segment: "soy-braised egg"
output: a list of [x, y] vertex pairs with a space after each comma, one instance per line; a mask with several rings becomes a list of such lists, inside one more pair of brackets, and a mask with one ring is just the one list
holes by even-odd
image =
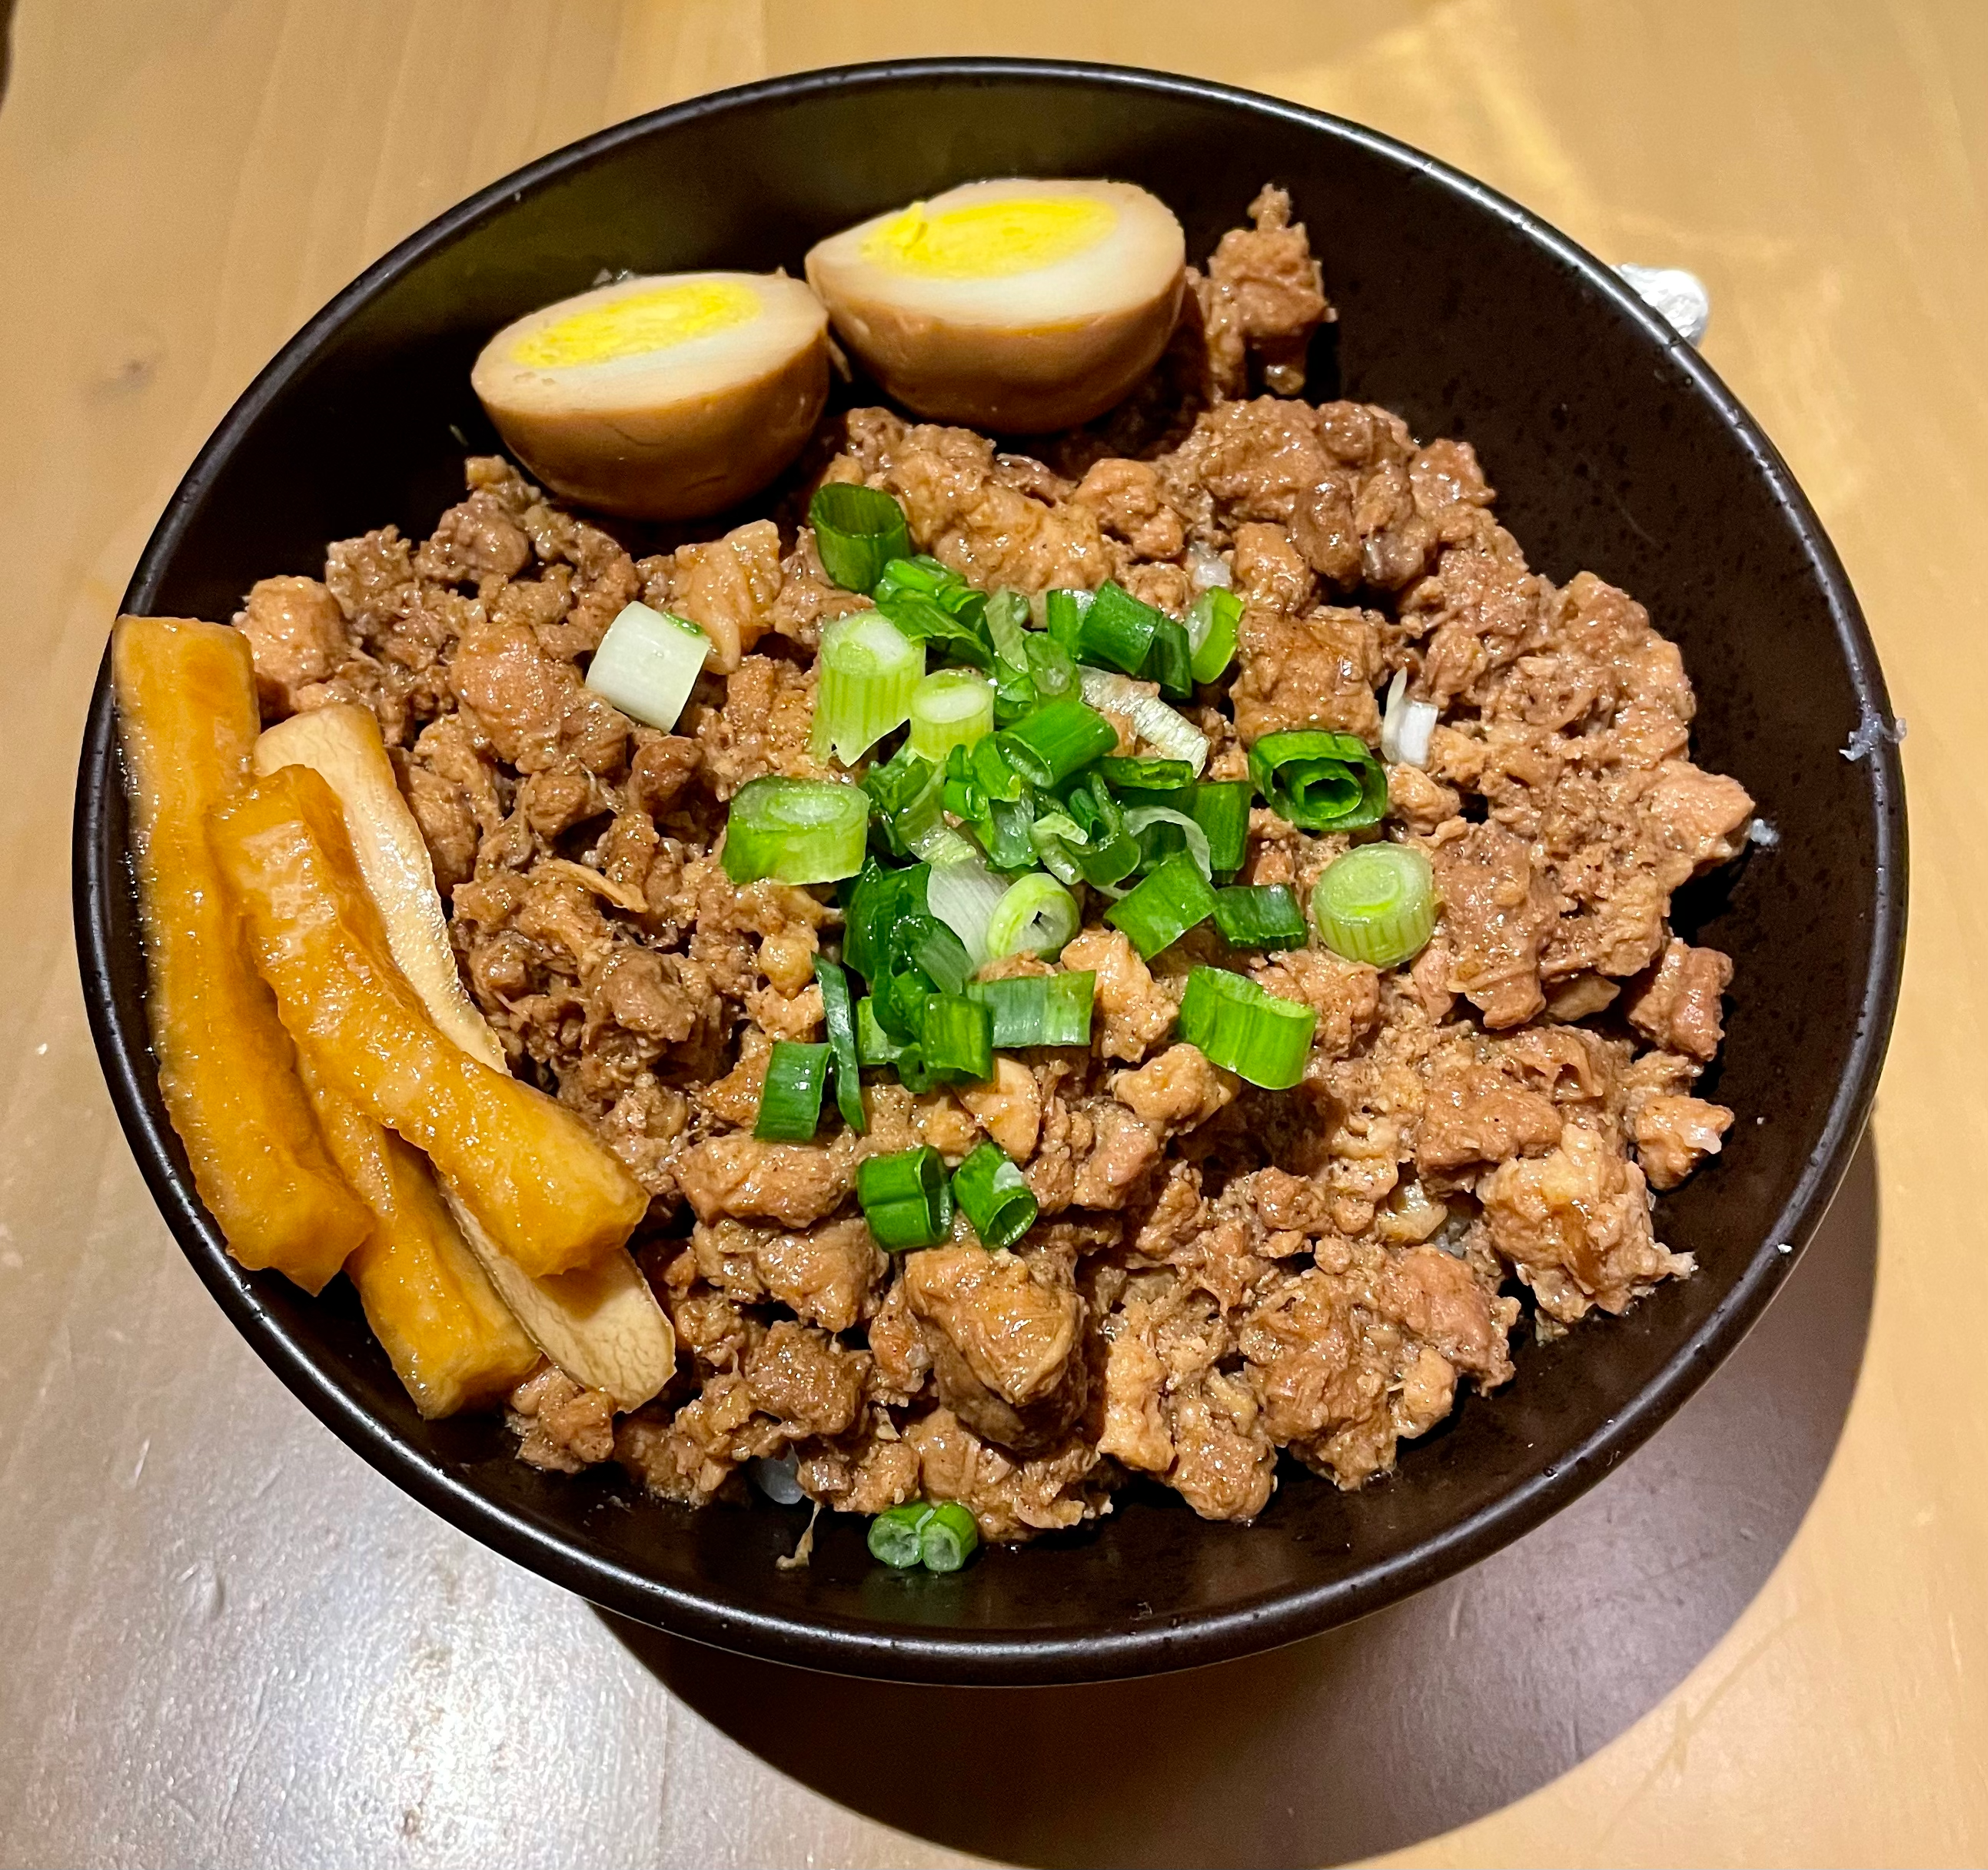
[[1175, 327], [1185, 281], [1185, 241], [1180, 223], [1163, 203], [1138, 186], [1110, 181], [1013, 179], [971, 183], [859, 224], [817, 245], [806, 258], [807, 278], [828, 305], [837, 333], [893, 398], [919, 415], [1007, 432], [1042, 433], [1088, 420], [1117, 403], [1156, 362]]
[[603, 512], [648, 519], [688, 519], [711, 515], [760, 490], [793, 460], [821, 413], [829, 380], [825, 311], [806, 282], [781, 275], [712, 272], [626, 278], [543, 308], [507, 326], [487, 343], [472, 370], [472, 386], [505, 442], [529, 471], [560, 495]]

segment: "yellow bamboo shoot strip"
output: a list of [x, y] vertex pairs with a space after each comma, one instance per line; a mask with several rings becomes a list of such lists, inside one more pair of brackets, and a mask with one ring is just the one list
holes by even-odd
[[308, 766], [321, 775], [339, 798], [360, 873], [383, 920], [394, 958], [420, 996], [438, 1028], [463, 1050], [499, 1071], [509, 1070], [501, 1042], [465, 991], [454, 955], [427, 846], [399, 788], [375, 717], [370, 710], [352, 704], [336, 704], [294, 715], [265, 731], [254, 745], [254, 773], [264, 776], [287, 765]]
[[272, 995], [249, 963], [238, 913], [225, 890], [205, 832], [208, 814], [245, 785], [258, 724], [250, 646], [235, 630], [198, 620], [123, 616], [113, 636], [113, 670], [148, 971], [147, 1014], [162, 1097], [188, 1156], [196, 1186], [238, 1263], [251, 1269], [276, 1268], [313, 1294], [324, 1287], [370, 1230], [371, 1215], [343, 1181], [325, 1147], [295, 1070], [295, 1047], [279, 1021]]
[[394, 960], [380, 917], [360, 873], [336, 796], [314, 770], [291, 765], [256, 781], [210, 819], [210, 839], [230, 889], [243, 912], [257, 966], [274, 989], [283, 1024], [330, 1084], [425, 1153], [503, 1254], [534, 1278], [569, 1271], [619, 1250], [647, 1207], [645, 1191], [576, 1116], [543, 1094], [473, 1058], [444, 1035]]
[[[255, 770], [266, 775], [288, 765], [309, 765], [336, 793], [360, 869], [384, 922], [394, 955], [439, 1028], [465, 1049], [498, 1068], [507, 1068], [500, 1041], [463, 991], [425, 843], [397, 781], [374, 716], [364, 708], [337, 704], [294, 717], [265, 731], [255, 745]], [[621, 1409], [638, 1407], [661, 1390], [674, 1370], [674, 1333], [643, 1275], [624, 1249], [577, 1271], [534, 1280], [504, 1256], [462, 1203], [444, 1187], [441, 1191], [465, 1241], [498, 1294], [539, 1348], [567, 1375], [587, 1387], [606, 1391]], [[377, 1332], [407, 1381], [402, 1354], [375, 1312], [363, 1254], [350, 1264]], [[401, 1338], [418, 1348], [429, 1336], [401, 1310]], [[448, 1356], [445, 1330], [431, 1355], [438, 1363]]]
[[369, 1324], [421, 1413], [431, 1419], [499, 1400], [539, 1362], [539, 1349], [505, 1306], [458, 1230], [421, 1154], [341, 1095], [303, 1060], [302, 1074], [326, 1141], [343, 1174], [374, 1213], [373, 1230], [347, 1262], [346, 1271], [358, 1290]]

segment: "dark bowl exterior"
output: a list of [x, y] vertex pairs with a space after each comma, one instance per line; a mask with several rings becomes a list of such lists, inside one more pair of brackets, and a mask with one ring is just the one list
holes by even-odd
[[[1420, 1590], [1524, 1532], [1618, 1463], [1684, 1401], [1760, 1314], [1823, 1213], [1866, 1119], [1898, 989], [1905, 895], [1905, 811], [1882, 677], [1851, 591], [1821, 528], [1773, 448], [1699, 358], [1594, 259], [1493, 191], [1372, 131], [1280, 102], [1172, 76], [1090, 66], [963, 59], [814, 72], [696, 100], [602, 132], [485, 191], [401, 245], [314, 319], [247, 390], [190, 470], [148, 545], [124, 601], [130, 611], [228, 617], [256, 576], [316, 569], [326, 542], [391, 520], [417, 537], [458, 494], [464, 444], [489, 445], [468, 368], [491, 329], [610, 270], [789, 266], [825, 233], [902, 201], [987, 174], [1103, 174], [1140, 181], [1172, 204], [1203, 253], [1268, 178], [1292, 188], [1341, 319], [1314, 360], [1313, 396], [1340, 393], [1397, 409], [1418, 435], [1469, 438], [1534, 566], [1562, 582], [1585, 567], [1634, 592], [1681, 646], [1699, 697], [1696, 756], [1745, 782], [1779, 842], [1679, 898], [1680, 924], [1737, 960], [1718, 1096], [1740, 1113], [1723, 1157], [1658, 1206], [1660, 1236], [1698, 1256], [1699, 1275], [1553, 1343], [1518, 1346], [1518, 1379], [1409, 1447], [1395, 1476], [1353, 1495], [1292, 1475], [1253, 1527], [1202, 1524], [1174, 1498], [1137, 1487], [1101, 1524], [982, 1558], [955, 1576], [900, 1578], [870, 1563], [857, 1524], [830, 1517], [809, 1568], [779, 1571], [805, 1514], [766, 1505], [694, 1514], [637, 1500], [617, 1476], [545, 1477], [519, 1464], [494, 1419], [421, 1422], [345, 1294], [320, 1301], [235, 1264], [194, 1193], [156, 1089], [107, 680], [100, 678], [83, 747], [75, 826], [75, 922], [94, 1038], [140, 1169], [188, 1258], [252, 1345], [319, 1417], [379, 1470], [465, 1531], [597, 1603], [692, 1639], [843, 1673], [962, 1683], [1036, 1683], [1136, 1675], [1216, 1660], [1299, 1639]], [[1858, 761], [1840, 752], [1860, 731], [1876, 746]]]

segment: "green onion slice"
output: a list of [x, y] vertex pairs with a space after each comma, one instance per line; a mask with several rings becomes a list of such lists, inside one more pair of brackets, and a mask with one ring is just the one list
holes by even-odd
[[1041, 1045], [1087, 1045], [1090, 1041], [1096, 976], [1090, 971], [1075, 971], [972, 983], [966, 990], [968, 996], [987, 1007], [992, 1018], [992, 1045], [1003, 1051]]
[[1041, 700], [1045, 702], [1076, 692], [1079, 684], [1076, 660], [1063, 645], [1044, 633], [1031, 633], [1024, 643], [1028, 671]]
[[782, 1040], [775, 1041], [768, 1063], [753, 1133], [759, 1139], [793, 1142], [810, 1140], [817, 1129], [830, 1055], [829, 1045]]
[[857, 1166], [857, 1190], [859, 1202], [878, 1245], [888, 1253], [933, 1245], [950, 1235], [955, 1199], [942, 1159], [936, 1149], [928, 1145], [887, 1155], [869, 1157]]
[[1144, 678], [1158, 682], [1162, 695], [1172, 700], [1191, 700], [1194, 690], [1188, 638], [1184, 626], [1161, 613], [1156, 624], [1151, 644], [1140, 672]]
[[935, 762], [943, 761], [954, 746], [969, 747], [993, 731], [996, 694], [995, 685], [981, 674], [953, 667], [928, 674], [917, 684], [910, 701], [910, 733], [907, 744], [921, 758]]
[[985, 1005], [962, 992], [930, 995], [924, 1002], [920, 1023], [919, 1048], [924, 1070], [931, 1079], [940, 1082], [984, 1082], [992, 1076], [993, 1065], [991, 1012]]
[[921, 972], [943, 993], [955, 994], [961, 993], [975, 968], [967, 948], [956, 933], [935, 916], [911, 917], [900, 925], [897, 943], [898, 956]]
[[1142, 957], [1149, 960], [1213, 913], [1215, 903], [1208, 882], [1191, 857], [1184, 853], [1168, 858], [1106, 913], [1105, 920], [1125, 933]]
[[905, 515], [898, 501], [888, 493], [852, 483], [837, 483], [820, 486], [810, 500], [809, 514], [822, 565], [832, 582], [844, 589], [868, 594], [890, 561], [909, 555], [910, 542]]
[[925, 673], [924, 650], [878, 610], [861, 611], [833, 623], [823, 630], [818, 660], [819, 681], [810, 747], [817, 760], [832, 752], [844, 765], [852, 765], [875, 743], [908, 718], [912, 698]]
[[1094, 601], [1095, 593], [1089, 589], [1051, 589], [1043, 595], [1043, 614], [1047, 636], [1073, 663], [1080, 659], [1077, 653], [1083, 618]]
[[969, 854], [964, 860], [933, 865], [928, 881], [928, 899], [931, 913], [959, 937], [973, 967], [978, 969], [1000, 951], [991, 948], [988, 933], [992, 920], [1008, 892], [1009, 885], [992, 876], [978, 856]]
[[1243, 608], [1241, 600], [1232, 589], [1216, 587], [1202, 592], [1190, 609], [1186, 626], [1190, 646], [1192, 677], [1197, 683], [1214, 683], [1226, 670], [1235, 655], [1238, 642], [1238, 629]]
[[886, 567], [873, 592], [873, 601], [908, 636], [936, 643], [943, 656], [992, 672], [995, 659], [985, 619], [986, 597], [935, 559], [894, 559]]
[[1115, 793], [1121, 794], [1128, 790], [1157, 792], [1172, 792], [1185, 788], [1194, 783], [1194, 769], [1185, 761], [1151, 757], [1129, 758], [1107, 757], [1098, 761], [1099, 772]]
[[881, 1562], [901, 1570], [916, 1569], [921, 1565], [921, 1535], [925, 1526], [935, 1518], [936, 1508], [923, 1502], [909, 1502], [892, 1507], [872, 1518], [866, 1538], [870, 1554]]
[[854, 1024], [857, 1058], [861, 1066], [896, 1065], [907, 1049], [907, 1045], [886, 1031], [877, 1016], [874, 995], [856, 1002]]
[[1197, 966], [1191, 970], [1179, 1014], [1180, 1038], [1197, 1046], [1212, 1062], [1260, 1087], [1273, 1090], [1289, 1089], [1302, 1078], [1318, 1017], [1314, 1008], [1271, 994], [1247, 977], [1218, 968]]
[[1030, 1230], [1039, 1213], [1038, 1203], [1022, 1172], [996, 1143], [985, 1142], [969, 1153], [953, 1175], [954, 1197], [985, 1247], [996, 1251], [1012, 1246]]
[[668, 731], [674, 728], [712, 646], [711, 640], [694, 623], [633, 601], [618, 613], [605, 632], [589, 663], [584, 684], [621, 712], [650, 727]]
[[1078, 620], [1073, 643], [1067, 645], [1079, 662], [1109, 667], [1131, 676], [1141, 671], [1144, 666], [1160, 624], [1168, 621], [1161, 611], [1134, 598], [1115, 582], [1107, 581], [1099, 587]]
[[919, 1534], [919, 1554], [927, 1571], [942, 1575], [958, 1571], [969, 1559], [980, 1541], [977, 1524], [970, 1510], [958, 1502], [945, 1501], [931, 1508], [929, 1517], [921, 1522]]
[[1047, 704], [995, 738], [994, 746], [1019, 778], [1039, 787], [1053, 788], [1117, 745], [1117, 731], [1103, 716], [1076, 698], [1067, 696]]
[[1268, 804], [1291, 824], [1306, 830], [1355, 830], [1379, 822], [1387, 808], [1386, 771], [1358, 737], [1337, 732], [1302, 730], [1270, 734], [1256, 741], [1248, 754], [1251, 776]]
[[1209, 839], [1200, 823], [1185, 813], [1166, 806], [1141, 806], [1129, 811], [1125, 815], [1125, 829], [1129, 834], [1141, 840], [1142, 852], [1151, 852], [1158, 847], [1147, 842], [1148, 835], [1156, 829], [1167, 829], [1175, 834], [1164, 856], [1159, 857], [1151, 867], [1155, 869], [1177, 851], [1184, 851], [1204, 878], [1212, 879], [1213, 871]]
[[1010, 589], [999, 589], [987, 599], [984, 619], [997, 660], [1024, 674], [1028, 673], [1027, 646], [1028, 599], [1023, 593]]
[[864, 866], [870, 808], [868, 795], [853, 784], [766, 776], [746, 782], [730, 802], [722, 862], [728, 879], [741, 886], [768, 877], [790, 884], [824, 883], [857, 875]]
[[1261, 886], [1232, 886], [1215, 890], [1214, 916], [1224, 940], [1232, 947], [1261, 950], [1288, 950], [1305, 946], [1308, 931], [1303, 911], [1289, 886], [1280, 883]]
[[1091, 707], [1127, 717], [1138, 738], [1157, 750], [1162, 757], [1186, 761], [1197, 775], [1205, 768], [1209, 752], [1209, 740], [1195, 726], [1165, 701], [1129, 677], [1114, 672], [1087, 667], [1077, 670], [1083, 700]]
[[1058, 954], [1077, 935], [1081, 923], [1079, 906], [1067, 888], [1051, 876], [1036, 872], [1020, 877], [1008, 886], [993, 909], [982, 930], [987, 960], [1023, 953], [1045, 956]]
[[859, 1055], [854, 1011], [847, 973], [840, 964], [818, 954], [813, 957], [813, 968], [823, 1001], [825, 1024], [834, 1070], [835, 1092], [838, 1107], [848, 1127], [860, 1135], [867, 1128], [862, 1100]]
[[1252, 788], [1247, 781], [1199, 782], [1195, 785], [1188, 808], [1207, 837], [1212, 873], [1230, 874], [1241, 867], [1246, 855]]
[[890, 870], [873, 862], [864, 868], [844, 903], [844, 961], [874, 988], [889, 974], [901, 925], [912, 918], [928, 916], [928, 865], [921, 863]]
[[1437, 906], [1432, 866], [1424, 852], [1411, 845], [1380, 842], [1356, 847], [1336, 860], [1321, 876], [1313, 893], [1313, 915], [1321, 938], [1333, 951], [1348, 959], [1384, 968], [1410, 960], [1424, 948], [1434, 931]]

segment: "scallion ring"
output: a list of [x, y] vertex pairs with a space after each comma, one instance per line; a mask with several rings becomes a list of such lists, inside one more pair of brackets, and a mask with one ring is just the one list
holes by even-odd
[[1143, 958], [1149, 960], [1213, 913], [1215, 902], [1207, 880], [1191, 857], [1183, 852], [1166, 859], [1106, 913], [1104, 920], [1124, 933]]
[[919, 1531], [919, 1555], [927, 1571], [942, 1575], [956, 1571], [965, 1565], [980, 1543], [977, 1523], [971, 1511], [958, 1502], [945, 1501], [932, 1508], [929, 1517], [921, 1523]]
[[1286, 950], [1305, 946], [1308, 931], [1303, 910], [1288, 886], [1281, 883], [1261, 886], [1232, 886], [1215, 891], [1215, 920], [1226, 942], [1233, 948], [1261, 950]]
[[1254, 743], [1248, 755], [1251, 775], [1268, 805], [1290, 822], [1301, 829], [1351, 831], [1377, 824], [1384, 815], [1388, 802], [1386, 771], [1358, 736], [1330, 731], [1301, 730], [1268, 734]]
[[925, 676], [913, 690], [909, 705], [911, 727], [908, 744], [919, 757], [936, 762], [944, 761], [953, 746], [970, 747], [994, 730], [995, 685], [985, 677], [965, 669], [945, 669]]
[[584, 684], [630, 717], [667, 733], [674, 728], [712, 646], [711, 640], [695, 623], [637, 602], [627, 604], [609, 625], [590, 662]]
[[860, 1134], [866, 1129], [854, 1014], [847, 973], [840, 964], [818, 954], [813, 957], [813, 969], [823, 1001], [824, 1021], [833, 1066], [835, 1093], [838, 1108], [849, 1128]]
[[989, 1008], [992, 1023], [992, 1043], [998, 1049], [1011, 1050], [1041, 1045], [1087, 1045], [1090, 1037], [1096, 976], [1088, 970], [1009, 977], [969, 984], [966, 995]]
[[830, 1057], [829, 1045], [779, 1040], [774, 1043], [768, 1062], [752, 1134], [762, 1140], [804, 1142], [813, 1139], [817, 1128]]
[[857, 1166], [857, 1193], [866, 1219], [879, 1246], [887, 1252], [908, 1251], [935, 1244], [949, 1236], [955, 1206], [950, 1180], [938, 1149], [928, 1145], [886, 1155], [868, 1157]]
[[852, 765], [877, 741], [908, 720], [914, 694], [925, 674], [925, 651], [878, 610], [862, 611], [830, 624], [823, 630], [818, 657], [819, 680], [810, 747], [817, 760], [832, 752], [845, 765]]
[[1076, 937], [1081, 923], [1078, 905], [1067, 888], [1052, 877], [1037, 872], [1022, 876], [1009, 885], [995, 906], [982, 930], [988, 960], [1023, 953], [1046, 956], [1057, 954]]
[[992, 1251], [1010, 1247], [1032, 1228], [1039, 1213], [1038, 1202], [1023, 1173], [997, 1144], [986, 1141], [969, 1154], [953, 1176], [954, 1197], [983, 1244]]
[[1409, 960], [1422, 951], [1433, 933], [1437, 912], [1432, 866], [1422, 851], [1411, 845], [1380, 842], [1357, 847], [1337, 859], [1322, 875], [1313, 893], [1313, 915], [1320, 937], [1328, 947], [1345, 958], [1382, 968]]
[[814, 532], [817, 552], [830, 579], [841, 588], [867, 594], [874, 588], [888, 562], [909, 555], [910, 543], [905, 515], [898, 501], [888, 493], [853, 483], [834, 483], [820, 487], [810, 502], [809, 518]]
[[1219, 968], [1197, 966], [1191, 970], [1178, 1016], [1179, 1037], [1199, 1048], [1210, 1062], [1263, 1089], [1288, 1089], [1302, 1079], [1318, 1016], [1314, 1008], [1270, 994], [1255, 981]]
[[746, 782], [730, 802], [722, 859], [725, 875], [736, 886], [769, 878], [792, 885], [832, 882], [857, 875], [864, 866], [870, 809], [869, 796], [854, 784], [800, 780], [769, 775]]
[[1239, 626], [1243, 608], [1241, 600], [1232, 589], [1216, 586], [1203, 591], [1190, 609], [1186, 625], [1191, 652], [1191, 673], [1195, 683], [1214, 683], [1226, 671], [1236, 652]]

